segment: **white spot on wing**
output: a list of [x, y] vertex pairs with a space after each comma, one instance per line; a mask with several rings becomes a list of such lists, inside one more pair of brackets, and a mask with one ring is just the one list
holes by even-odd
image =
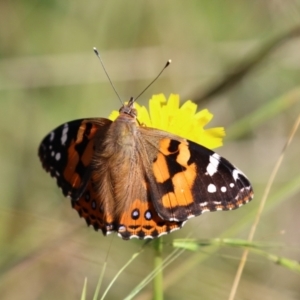
[[188, 216], [187, 219], [190, 219], [196, 216], [194, 215], [192, 215], [192, 214]]
[[[153, 239], [153, 236], [149, 235], [145, 236], [145, 239]], [[138, 236], [138, 238], [139, 238], [139, 237]]]
[[239, 173], [237, 169], [234, 169], [232, 173], [232, 175], [235, 181], [237, 181], [239, 176]]
[[126, 229], [127, 228], [123, 225], [120, 225], [118, 229], [119, 232], [124, 232]]
[[55, 158], [58, 162], [59, 161], [61, 157], [61, 155], [58, 151], [58, 153], [56, 153]]
[[[182, 227], [178, 227], [171, 229], [169, 232], [171, 233], [175, 231], [180, 229]], [[165, 234], [168, 232], [164, 233]], [[160, 235], [159, 234], [159, 236], [160, 236]]]
[[[138, 238], [138, 236], [136, 235], [132, 235], [129, 237], [130, 239], [134, 238]], [[119, 233], [118, 232], [118, 236], [122, 238], [124, 237]]]
[[147, 211], [145, 215], [145, 217], [148, 221], [149, 220], [153, 217], [152, 216], [150, 211]]
[[245, 177], [246, 178], [247, 178], [245, 174], [241, 171], [239, 169], [235, 169], [232, 171], [232, 175], [235, 181], [237, 181], [239, 179], [239, 175], [241, 175]]
[[139, 211], [135, 210], [132, 212], [132, 216], [135, 218], [139, 217]]
[[234, 183], [230, 183], [229, 185], [232, 189], [234, 187]]
[[214, 154], [210, 156], [209, 160], [210, 162], [207, 167], [206, 170], [208, 175], [213, 176], [217, 171], [219, 163], [220, 156], [216, 153], [214, 153]]
[[49, 138], [51, 142], [53, 141], [55, 134], [53, 131], [50, 133], [50, 138]]
[[64, 126], [62, 133], [61, 140], [61, 144], [64, 145], [65, 145], [66, 140], [67, 142], [67, 135], [68, 131], [69, 127], [68, 129], [68, 124], [67, 122]]
[[210, 193], [215, 193], [216, 191], [216, 186], [213, 184], [209, 184], [207, 188], [207, 191]]
[[227, 190], [228, 189], [224, 186], [222, 186], [220, 190], [221, 190], [221, 192], [225, 193]]
[[213, 204], [216, 205], [221, 205], [222, 202], [220, 201], [213, 201]]

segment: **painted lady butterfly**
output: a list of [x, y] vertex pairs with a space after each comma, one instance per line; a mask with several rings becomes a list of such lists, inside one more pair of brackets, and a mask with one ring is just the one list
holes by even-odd
[[104, 235], [115, 232], [124, 239], [137, 238], [141, 239], [154, 238], [181, 228], [188, 219], [208, 211], [229, 210], [235, 209], [249, 202], [253, 196], [253, 191], [250, 183], [244, 174], [225, 159], [212, 151], [191, 141], [157, 129], [139, 126], [136, 119], [137, 113], [133, 106], [135, 100], [131, 99], [128, 104], [121, 106], [119, 117], [114, 121], [102, 118], [96, 118], [75, 120], [61, 125], [45, 137], [39, 148], [39, 156], [46, 171], [55, 177], [65, 196], [69, 196], [73, 207], [86, 221], [88, 225], [92, 225], [96, 230], [101, 229]]

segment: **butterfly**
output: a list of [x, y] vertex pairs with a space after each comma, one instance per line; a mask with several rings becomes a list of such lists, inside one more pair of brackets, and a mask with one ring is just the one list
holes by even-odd
[[253, 190], [249, 181], [242, 172], [216, 153], [194, 142], [164, 131], [140, 125], [137, 119], [137, 112], [134, 106], [134, 101], [132, 97], [129, 102], [120, 108], [118, 118], [114, 121], [103, 118], [92, 118], [75, 120], [61, 125], [48, 134], [41, 142], [38, 153], [44, 169], [56, 178], [58, 186], [62, 189], [63, 194], [71, 199], [72, 207], [85, 219], [87, 224], [93, 226], [95, 230], [100, 230], [106, 235], [116, 231], [122, 239], [137, 238], [141, 239], [154, 238], [181, 228], [188, 219], [208, 211], [232, 210], [238, 208], [251, 200], [253, 196]]

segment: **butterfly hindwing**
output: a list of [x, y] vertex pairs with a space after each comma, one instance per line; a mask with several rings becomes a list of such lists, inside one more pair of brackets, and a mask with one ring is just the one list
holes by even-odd
[[71, 200], [72, 207], [78, 212], [79, 216], [84, 218], [88, 226], [93, 226], [95, 230], [102, 230], [103, 234], [108, 234], [106, 233], [114, 228], [109, 229], [112, 225], [112, 220], [111, 216], [106, 216], [104, 210], [99, 201], [96, 187], [94, 182], [91, 178], [87, 184], [81, 196], [76, 200]]
[[[140, 199], [131, 199], [130, 205], [117, 216], [107, 212], [110, 210], [105, 207], [106, 203], [106, 199], [98, 192], [98, 188], [96, 182], [98, 177], [92, 175], [84, 191], [78, 200], [72, 200], [72, 207], [78, 211], [80, 217], [84, 218], [88, 226], [93, 226], [95, 230], [101, 230], [105, 236], [115, 231], [118, 232], [119, 236], [126, 240], [134, 237], [141, 239], [158, 237], [162, 235], [181, 228], [184, 222], [166, 221], [159, 217], [148, 195], [149, 193], [146, 188], [140, 194]], [[141, 179], [137, 177], [137, 181]]]
[[184, 222], [178, 222], [163, 220], [157, 213], [152, 202], [150, 201], [144, 201], [140, 199], [135, 199], [131, 204], [131, 206], [129, 210], [124, 211], [119, 220], [118, 233], [123, 239], [128, 239], [133, 237], [141, 239], [150, 238], [155, 238], [165, 234], [181, 228]]
[[58, 186], [61, 188], [65, 196], [69, 196], [73, 199], [77, 199], [82, 193], [90, 177], [90, 171], [89, 167], [93, 156], [95, 144], [95, 135], [105, 135], [107, 129], [111, 123], [111, 121], [107, 119], [79, 119], [63, 124], [52, 131], [44, 138], [40, 145], [38, 153], [44, 168], [47, 172], [50, 172], [51, 176], [56, 178]]

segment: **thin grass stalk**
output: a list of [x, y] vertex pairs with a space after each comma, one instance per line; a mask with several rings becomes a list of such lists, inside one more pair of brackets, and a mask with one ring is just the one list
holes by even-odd
[[[292, 129], [288, 139], [276, 164], [275, 165], [268, 182], [260, 204], [256, 217], [252, 226], [248, 238], [249, 243], [252, 241], [262, 213], [265, 206], [266, 201], [275, 178], [277, 174], [283, 160], [286, 150], [290, 144], [300, 124], [300, 115], [299, 115]], [[234, 300], [236, 293], [245, 264], [249, 253], [249, 249], [245, 249], [242, 256], [236, 275], [233, 284], [228, 300]]]

